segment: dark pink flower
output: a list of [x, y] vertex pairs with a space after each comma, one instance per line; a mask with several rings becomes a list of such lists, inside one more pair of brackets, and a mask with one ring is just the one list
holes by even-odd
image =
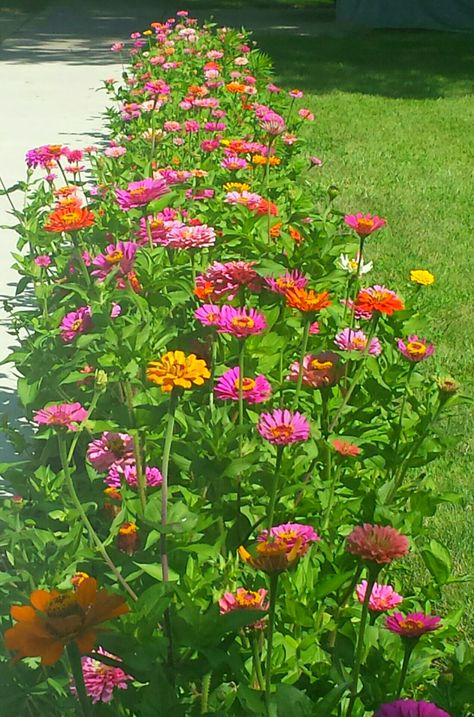
[[169, 190], [167, 182], [163, 179], [148, 179], [129, 183], [126, 189], [116, 189], [116, 198], [119, 205], [125, 212], [132, 208], [144, 206], [167, 193]]
[[[296, 523], [288, 523], [272, 527], [270, 530], [270, 537], [276, 541], [283, 542], [287, 547], [289, 551], [295, 546], [297, 542], [301, 542], [301, 547], [306, 551], [310, 543], [320, 541], [320, 537], [312, 526]], [[267, 542], [269, 539], [269, 531], [265, 530], [257, 537], [257, 542]]]
[[83, 408], [80, 403], [76, 402], [71, 404], [67, 403], [61, 404], [52, 404], [36, 412], [33, 416], [33, 421], [40, 425], [48, 425], [67, 428], [68, 430], [75, 431], [78, 429], [78, 425], [87, 418], [88, 414], [87, 410]]
[[353, 229], [361, 237], [365, 237], [371, 234], [386, 225], [386, 220], [376, 215], [366, 214], [366, 215], [360, 212], [353, 215], [345, 215], [344, 220], [346, 224]]
[[288, 289], [295, 288], [305, 288], [308, 283], [308, 279], [301, 273], [297, 270], [292, 270], [277, 278], [269, 277], [265, 278], [265, 282], [268, 287], [273, 292], [285, 295]]
[[366, 523], [353, 529], [347, 538], [347, 550], [362, 559], [382, 565], [391, 563], [395, 559], [403, 557], [408, 553], [409, 547], [409, 543], [408, 538], [400, 533], [394, 528], [390, 526], [372, 525]]
[[374, 717], [451, 717], [447, 712], [439, 708], [435, 704], [422, 701], [418, 701], [411, 699], [401, 699], [382, 705], [375, 714]]
[[310, 433], [310, 426], [309, 422], [303, 415], [298, 412], [293, 412], [287, 409], [275, 409], [270, 413], [262, 413], [257, 425], [257, 429], [261, 436], [273, 444], [280, 445], [285, 445], [308, 440]]
[[109, 273], [115, 270], [118, 276], [125, 276], [132, 271], [138, 246], [137, 242], [124, 242], [120, 241], [115, 244], [111, 244], [107, 246], [104, 253], [95, 257], [92, 262], [93, 266], [97, 267], [92, 273], [99, 281], [103, 281], [107, 277]]
[[205, 326], [215, 326], [219, 324], [220, 307], [212, 304], [204, 304], [197, 309], [194, 314], [195, 318], [201, 322]]
[[[113, 693], [114, 689], [128, 689], [128, 682], [134, 678], [130, 675], [126, 674], [121, 668], [110, 666], [93, 657], [82, 657], [82, 668], [86, 693], [90, 697], [93, 704], [110, 702], [113, 697]], [[120, 662], [119, 658], [100, 647], [94, 652], [99, 656], [102, 655], [113, 659]], [[73, 682], [71, 685], [71, 692], [77, 696], [77, 690]]]
[[87, 448], [87, 459], [98, 472], [106, 471], [113, 466], [123, 465], [134, 461], [134, 441], [131, 435], [124, 433], [105, 431], [100, 438], [92, 441]]
[[424, 634], [428, 632], [433, 631], [441, 627], [441, 618], [438, 616], [432, 616], [419, 612], [409, 613], [406, 616], [398, 612], [385, 618], [385, 627], [392, 632], [397, 634], [406, 639], [417, 639]]
[[[244, 377], [242, 383], [242, 390], [243, 400], [249, 404], [255, 404], [265, 402], [270, 398], [272, 390], [271, 385], [263, 375], [258, 375], [254, 378]], [[240, 371], [239, 367], [234, 367], [223, 374], [217, 381], [214, 390], [218, 398], [222, 400], [228, 400], [239, 401]]]
[[227, 333], [237, 338], [245, 338], [249, 336], [262, 333], [267, 327], [267, 323], [264, 315], [252, 308], [241, 307], [235, 308], [229, 305], [225, 305], [221, 307], [219, 316], [218, 331], [221, 333]]
[[81, 307], [74, 311], [70, 312], [63, 317], [60, 327], [61, 331], [61, 338], [64, 343], [70, 343], [75, 339], [78, 334], [83, 333], [90, 329], [92, 324], [91, 317], [91, 309], [88, 305], [84, 307]]
[[[223, 614], [237, 610], [256, 610], [267, 611], [269, 606], [267, 599], [268, 590], [261, 588], [256, 591], [248, 590], [240, 586], [235, 593], [226, 592], [219, 600], [220, 613]], [[266, 622], [262, 618], [248, 627], [253, 629], [264, 629]]]
[[[135, 489], [138, 485], [138, 481], [136, 469], [136, 465], [133, 461], [129, 463], [116, 463], [111, 466], [105, 480], [107, 486], [119, 489], [123, 481]], [[147, 466], [145, 470], [145, 480], [148, 487], [157, 487], [161, 485], [162, 481], [162, 476], [159, 468]]]
[[428, 358], [433, 355], [435, 349], [434, 345], [429, 343], [426, 338], [420, 338], [416, 335], [410, 335], [405, 343], [402, 339], [398, 339], [397, 344], [399, 350], [405, 358], [412, 362], [420, 362]]

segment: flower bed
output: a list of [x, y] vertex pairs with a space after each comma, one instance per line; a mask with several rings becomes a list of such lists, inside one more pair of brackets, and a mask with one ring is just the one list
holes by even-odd
[[[243, 32], [197, 24], [183, 11], [176, 18], [133, 36], [122, 84], [107, 80], [109, 139], [105, 148], [72, 149], [51, 144], [28, 151], [24, 210], [13, 209], [19, 235], [15, 266], [22, 275], [17, 289], [35, 301], [10, 307], [18, 345], [11, 357], [19, 374], [18, 391], [26, 416], [37, 429], [28, 440], [11, 429], [20, 461], [5, 468], [5, 478], [17, 495], [3, 503], [3, 574], [4, 634], [5, 645], [17, 664], [0, 663], [6, 703], [14, 714], [218, 715], [431, 717], [466, 716], [472, 707], [473, 657], [458, 635], [459, 613], [435, 614], [443, 586], [457, 581], [447, 549], [432, 537], [424, 521], [443, 502], [457, 502], [456, 494], [438, 494], [423, 468], [451, 443], [438, 422], [463, 400], [455, 380], [441, 374], [433, 378], [436, 356], [426, 317], [433, 274], [414, 268], [401, 292], [370, 282], [366, 247], [387, 224], [383, 218], [359, 213], [342, 216], [332, 206], [334, 194], [317, 186], [318, 158], [310, 155], [304, 126], [314, 120], [299, 90], [284, 91], [272, 82], [270, 62]], [[112, 51], [125, 54], [124, 43], [115, 43]]]

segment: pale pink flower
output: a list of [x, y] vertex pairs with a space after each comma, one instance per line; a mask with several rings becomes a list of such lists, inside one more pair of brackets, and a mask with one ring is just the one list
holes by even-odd
[[62, 320], [60, 325], [61, 333], [61, 338], [64, 343], [70, 343], [75, 339], [77, 335], [85, 332], [92, 327], [91, 312], [91, 308], [87, 305], [65, 315]]
[[374, 337], [371, 339], [369, 348], [367, 348], [368, 338], [362, 330], [358, 330], [347, 328], [338, 333], [335, 338], [334, 342], [338, 348], [344, 351], [356, 351], [369, 354], [369, 355], [378, 356], [382, 351], [382, 347], [378, 338]]
[[215, 230], [211, 227], [205, 224], [192, 225], [178, 224], [176, 223], [168, 232], [165, 239], [162, 243], [166, 246], [178, 249], [190, 249], [210, 247], [214, 245], [216, 237]]
[[[129, 681], [133, 680], [132, 676], [127, 674], [120, 668], [110, 666], [91, 656], [86, 656], [81, 658], [84, 681], [86, 692], [93, 704], [112, 702], [114, 689], [127, 689]], [[98, 647], [94, 654], [106, 656], [120, 662], [120, 658], [106, 651], [102, 647]], [[70, 689], [73, 694], [77, 696], [77, 690], [75, 684], [71, 683]]]
[[134, 455], [134, 441], [131, 435], [124, 433], [105, 431], [99, 439], [96, 439], [89, 443], [86, 455], [88, 460], [97, 472], [107, 471], [113, 466], [129, 464], [135, 460]]
[[114, 42], [110, 48], [111, 51], [117, 53], [121, 52], [124, 48], [125, 47], [124, 42]]
[[298, 111], [298, 115], [303, 119], [307, 121], [314, 121], [315, 117], [313, 113], [308, 109], [304, 108], [302, 108]]
[[257, 425], [257, 429], [261, 436], [273, 444], [280, 445], [285, 445], [308, 440], [310, 433], [310, 426], [309, 422], [302, 414], [285, 409], [275, 409], [270, 413], [262, 413]]
[[[381, 612], [393, 609], [403, 601], [403, 597], [395, 592], [392, 586], [374, 583], [369, 600], [368, 606], [371, 611], [377, 612]], [[367, 589], [368, 584], [367, 580], [364, 580], [356, 586], [356, 592], [358, 601], [363, 605]]]
[[419, 362], [425, 360], [433, 355], [435, 349], [434, 345], [429, 343], [426, 338], [421, 338], [416, 335], [410, 335], [405, 343], [402, 339], [398, 339], [397, 344], [399, 350], [405, 358], [412, 362]]
[[127, 153], [127, 149], [125, 147], [121, 146], [109, 146], [111, 147], [107, 147], [104, 151], [105, 156], [109, 157], [110, 158], [117, 158], [122, 156]]
[[243, 158], [241, 158], [236, 155], [230, 155], [222, 160], [220, 164], [222, 168], [237, 171], [235, 170], [246, 169], [248, 166], [248, 162]]
[[288, 92], [288, 94], [291, 98], [295, 99], [299, 99], [303, 98], [304, 94], [301, 90], [295, 89], [292, 90]]
[[262, 333], [267, 327], [267, 323], [264, 315], [252, 308], [241, 307], [237, 308], [225, 304], [221, 309], [219, 317], [218, 330], [221, 333], [227, 333], [237, 338], [245, 338], [248, 336]]
[[67, 428], [68, 430], [77, 431], [78, 425], [87, 418], [88, 414], [87, 410], [83, 408], [80, 403], [76, 402], [71, 404], [67, 403], [61, 404], [52, 404], [36, 412], [33, 416], [33, 421], [40, 425], [48, 425]]
[[[260, 374], [254, 378], [244, 377], [242, 383], [242, 392], [243, 400], [249, 404], [256, 404], [264, 402], [270, 398], [272, 390], [270, 384], [264, 375]], [[234, 367], [223, 374], [217, 381], [214, 390], [219, 399], [237, 401], [239, 400], [240, 377], [240, 371], [239, 367]]]

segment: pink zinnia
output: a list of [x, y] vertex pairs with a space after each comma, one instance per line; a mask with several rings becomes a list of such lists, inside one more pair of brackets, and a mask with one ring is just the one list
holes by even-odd
[[126, 463], [130, 463], [134, 461], [134, 441], [132, 436], [126, 433], [122, 433], [105, 431], [100, 438], [92, 441], [87, 448], [87, 459], [98, 472], [106, 471], [113, 466], [122, 465]]
[[61, 333], [61, 338], [64, 343], [70, 343], [75, 339], [78, 334], [86, 332], [92, 326], [91, 315], [91, 310], [90, 306], [80, 307], [80, 308], [65, 315], [62, 320], [60, 325]]
[[[120, 463], [116, 462], [111, 466], [105, 480], [108, 487], [119, 488], [124, 480], [130, 486], [134, 488], [138, 487], [138, 482], [135, 462], [129, 463]], [[149, 467], [147, 466], [145, 470], [145, 480], [148, 487], [159, 487], [162, 483], [162, 476], [160, 470], [155, 467]]]
[[287, 409], [275, 409], [270, 413], [262, 413], [257, 424], [257, 429], [261, 436], [271, 443], [278, 445], [285, 445], [308, 440], [310, 433], [310, 426], [309, 422], [303, 415], [298, 412], [293, 412]]
[[[319, 541], [320, 537], [312, 526], [296, 523], [288, 523], [272, 527], [270, 530], [270, 537], [274, 540], [284, 543], [290, 551], [298, 541], [301, 545], [305, 552], [310, 543]], [[269, 531], [264, 529], [257, 539], [258, 542], [267, 542], [269, 539]]]
[[418, 701], [411, 699], [401, 699], [381, 705], [373, 717], [451, 717], [446, 711], [441, 709], [432, 703], [424, 701]]
[[127, 153], [127, 149], [125, 147], [121, 146], [110, 146], [104, 150], [104, 155], [110, 158], [118, 158], [122, 156], [126, 153]]
[[116, 189], [116, 198], [119, 205], [125, 212], [132, 208], [144, 206], [167, 193], [169, 190], [167, 182], [162, 179], [148, 179], [129, 183], [126, 189]]
[[438, 616], [432, 616], [419, 612], [409, 613], [406, 616], [398, 612], [385, 618], [385, 627], [392, 632], [400, 635], [401, 637], [411, 639], [417, 639], [422, 635], [428, 632], [433, 631], [441, 627], [441, 618]]
[[398, 532], [395, 528], [388, 526], [372, 525], [366, 523], [357, 527], [347, 536], [347, 551], [363, 559], [381, 565], [390, 563], [395, 559], [403, 557], [408, 553], [409, 547], [409, 542], [407, 537]]
[[[219, 600], [219, 604], [220, 614], [225, 614], [237, 610], [256, 610], [267, 611], [269, 606], [267, 599], [268, 590], [261, 588], [256, 591], [248, 590], [240, 586], [235, 593], [226, 592]], [[265, 625], [264, 620], [259, 620], [250, 626], [254, 629], [263, 629]]]
[[205, 224], [201, 224], [188, 226], [183, 224], [179, 225], [175, 224], [168, 232], [164, 241], [162, 242], [165, 246], [178, 249], [188, 249], [209, 247], [214, 245], [216, 237], [215, 230], [211, 227]]
[[418, 337], [417, 335], [410, 335], [405, 343], [402, 339], [398, 339], [397, 344], [399, 350], [405, 358], [412, 362], [419, 362], [424, 360], [433, 355], [435, 348], [433, 344], [428, 343], [427, 339]]
[[215, 326], [219, 324], [220, 307], [216, 306], [212, 304], [204, 304], [197, 309], [194, 314], [195, 318], [200, 321], [202, 325], [209, 326]]
[[133, 268], [135, 257], [138, 247], [137, 242], [124, 242], [120, 241], [115, 244], [111, 244], [107, 246], [104, 253], [99, 255], [93, 259], [93, 266], [98, 267], [91, 273], [99, 280], [104, 280], [111, 271], [116, 270], [119, 275], [123, 276], [128, 274]]
[[53, 404], [38, 411], [33, 415], [33, 421], [40, 425], [50, 425], [60, 427], [64, 427], [72, 431], [76, 431], [79, 424], [87, 418], [88, 414], [87, 410], [83, 408], [80, 403], [76, 402], [71, 404], [66, 403], [62, 404]]
[[38, 255], [34, 260], [34, 262], [37, 266], [42, 267], [48, 267], [50, 266], [52, 262], [51, 258], [47, 255]]
[[[113, 667], [91, 657], [87, 656], [82, 658], [82, 668], [86, 693], [90, 697], [93, 704], [100, 702], [107, 703], [111, 701], [113, 697], [113, 692], [115, 688], [122, 689], [127, 689], [129, 680], [134, 680], [132, 676], [125, 673], [121, 668]], [[94, 653], [108, 657], [120, 662], [119, 658], [100, 647]], [[76, 695], [77, 690], [73, 682], [71, 685], [71, 692]]]
[[246, 287], [253, 291], [259, 291], [261, 284], [261, 278], [254, 269], [255, 261], [231, 261], [223, 263], [217, 261], [208, 267], [205, 273], [197, 276], [196, 281], [196, 288], [204, 287], [208, 284], [212, 284], [213, 288], [209, 297], [212, 301], [216, 301], [224, 297], [230, 301], [234, 299], [241, 287]]
[[235, 155], [224, 158], [220, 163], [222, 168], [230, 170], [236, 170], [245, 169], [248, 167], [248, 163], [246, 160]]
[[269, 277], [265, 278], [265, 282], [269, 289], [274, 292], [285, 295], [287, 290], [293, 288], [304, 288], [308, 285], [308, 280], [302, 273], [297, 270], [292, 270], [277, 278]]
[[[381, 612], [393, 609], [403, 601], [403, 597], [395, 592], [392, 586], [379, 584], [375, 582], [370, 596], [368, 606], [371, 611], [377, 612]], [[358, 601], [363, 604], [365, 597], [368, 584], [367, 580], [363, 580], [360, 584], [356, 586], [356, 592]]]
[[229, 305], [224, 305], [221, 309], [219, 317], [218, 330], [221, 333], [227, 333], [237, 338], [245, 338], [248, 336], [262, 333], [267, 327], [267, 323], [264, 315], [252, 308], [241, 307], [235, 308]]
[[[271, 385], [265, 377], [260, 374], [254, 378], [244, 377], [242, 383], [242, 390], [243, 400], [249, 404], [255, 404], [267, 401], [271, 395]], [[239, 367], [234, 367], [223, 374], [217, 381], [214, 390], [218, 398], [222, 400], [229, 400], [238, 401], [239, 397], [240, 377], [240, 371]]]
[[[325, 388], [334, 385], [339, 379], [342, 374], [342, 368], [338, 365], [340, 361], [340, 357], [333, 352], [322, 352], [316, 355], [309, 354], [304, 357], [303, 362], [302, 385], [318, 389]], [[296, 361], [290, 366], [290, 372], [288, 379], [295, 382], [298, 380], [300, 362]]]
[[337, 334], [334, 341], [337, 347], [344, 351], [356, 351], [369, 354], [369, 355], [378, 356], [382, 351], [382, 347], [378, 338], [374, 337], [371, 339], [369, 347], [367, 349], [368, 338], [364, 332], [360, 330], [355, 330], [350, 328], [346, 328]]
[[371, 234], [386, 225], [386, 220], [376, 215], [366, 214], [360, 213], [349, 215], [345, 215], [344, 220], [346, 224], [353, 229], [361, 237], [365, 237]]

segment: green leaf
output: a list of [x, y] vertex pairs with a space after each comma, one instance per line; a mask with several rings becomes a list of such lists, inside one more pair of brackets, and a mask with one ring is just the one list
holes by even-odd
[[[152, 563], [151, 564], [133, 563], [138, 567], [146, 574], [158, 581], [163, 581], [162, 567], [160, 564]], [[171, 569], [169, 571], [169, 580], [173, 582], [179, 580], [179, 575]]]
[[339, 588], [349, 579], [353, 576], [353, 571], [346, 572], [327, 576], [318, 581], [313, 591], [313, 597], [316, 599], [322, 599]]
[[452, 560], [449, 552], [445, 546], [434, 539], [430, 541], [429, 548], [426, 548], [421, 551], [421, 555], [426, 566], [429, 571], [434, 578], [438, 585], [444, 585], [450, 578], [452, 570]]
[[292, 717], [310, 717], [313, 713], [313, 706], [312, 702], [306, 694], [292, 685], [284, 684], [278, 684], [275, 697], [277, 705], [277, 717], [288, 717], [289, 714]]
[[333, 712], [334, 708], [340, 704], [341, 699], [348, 688], [352, 684], [348, 681], [336, 686], [321, 700], [317, 703], [313, 714], [318, 717], [329, 717]]

